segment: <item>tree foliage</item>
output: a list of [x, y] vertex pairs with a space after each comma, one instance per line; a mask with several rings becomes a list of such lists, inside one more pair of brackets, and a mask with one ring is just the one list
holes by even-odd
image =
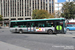
[[32, 17], [34, 19], [38, 19], [49, 18], [53, 18], [55, 17], [47, 12], [49, 11], [43, 10], [39, 10], [35, 9], [37, 10], [33, 10]]
[[62, 12], [61, 16], [67, 19], [75, 18], [75, 4], [72, 2], [65, 2], [67, 3], [63, 4], [63, 9], [62, 7], [63, 10], [63, 14]]
[[4, 20], [1, 18], [4, 16], [0, 15], [0, 21]]

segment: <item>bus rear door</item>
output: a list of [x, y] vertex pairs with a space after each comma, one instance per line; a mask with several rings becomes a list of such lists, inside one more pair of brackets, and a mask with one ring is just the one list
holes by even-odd
[[58, 33], [64, 33], [63, 22], [64, 21], [56, 21], [55, 24], [55, 32]]

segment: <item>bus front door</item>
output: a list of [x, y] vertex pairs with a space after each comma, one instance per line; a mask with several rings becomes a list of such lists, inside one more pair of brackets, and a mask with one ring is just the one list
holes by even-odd
[[64, 33], [63, 22], [64, 21], [56, 21], [55, 24], [55, 31], [57, 34]]
[[28, 23], [27, 31], [30, 32], [34, 32], [34, 26], [33, 28], [34, 24], [35, 23], [29, 22]]

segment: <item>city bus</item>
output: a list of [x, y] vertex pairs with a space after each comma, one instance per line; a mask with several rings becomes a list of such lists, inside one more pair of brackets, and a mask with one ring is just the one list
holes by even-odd
[[19, 32], [20, 33], [29, 32], [42, 33], [46, 33], [51, 34], [55, 33], [59, 34], [57, 33], [61, 34], [65, 34], [66, 32], [65, 23], [65, 19], [63, 18], [52, 18], [48, 19], [40, 19], [26, 20], [22, 20], [10, 21], [10, 31], [13, 32]]

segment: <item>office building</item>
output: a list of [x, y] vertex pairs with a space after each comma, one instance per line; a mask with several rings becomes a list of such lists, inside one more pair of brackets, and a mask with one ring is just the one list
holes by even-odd
[[54, 13], [54, 6], [55, 0], [0, 0], [1, 8], [1, 15], [3, 15], [3, 19], [6, 20], [20, 20], [31, 19], [32, 17], [31, 18], [32, 12], [33, 10], [38, 9], [40, 10], [41, 9], [47, 10], [49, 13]]
[[55, 3], [55, 15], [57, 18], [60, 17], [61, 13], [63, 13], [63, 8], [62, 10], [63, 4], [66, 2], [62, 2], [60, 3]]
[[75, 0], [66, 0], [66, 2], [75, 2]]

